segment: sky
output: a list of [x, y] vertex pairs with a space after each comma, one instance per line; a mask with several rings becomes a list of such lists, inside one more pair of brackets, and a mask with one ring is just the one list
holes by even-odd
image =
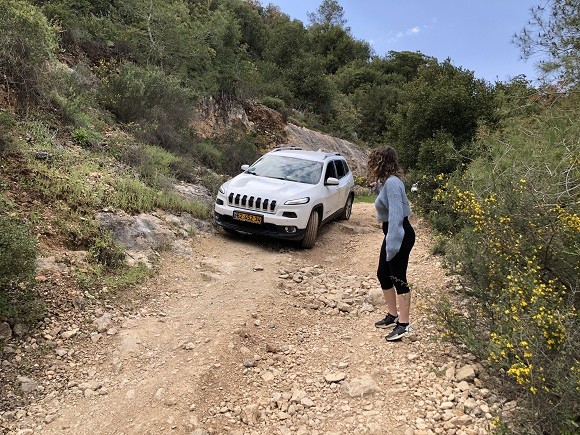
[[[473, 71], [475, 77], [492, 82], [508, 80], [523, 73], [532, 82], [537, 78], [536, 59], [522, 60], [520, 49], [512, 41], [513, 35], [521, 30], [530, 19], [530, 8], [539, 4], [544, 4], [546, 0], [338, 0], [344, 11], [344, 16], [354, 38], [369, 42], [376, 55], [385, 56], [390, 51], [417, 51], [436, 58], [441, 62], [448, 58], [454, 66]], [[309, 25], [307, 13], [316, 11], [323, 0], [264, 0], [263, 5], [271, 3], [278, 6], [282, 12]]]

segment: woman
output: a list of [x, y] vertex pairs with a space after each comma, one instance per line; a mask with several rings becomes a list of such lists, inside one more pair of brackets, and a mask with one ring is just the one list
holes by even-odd
[[[393, 327], [392, 331], [384, 338], [388, 341], [397, 341], [410, 332], [409, 320], [410, 310], [410, 291], [406, 275], [410, 253], [415, 241], [415, 233], [408, 219], [411, 213], [409, 202], [405, 192], [405, 188], [402, 181], [403, 173], [398, 163], [396, 151], [389, 146], [373, 150], [369, 156], [368, 167], [371, 179], [382, 180], [383, 185], [375, 201], [378, 222], [382, 222], [383, 232], [385, 236], [381, 247], [377, 275], [387, 303], [388, 312], [385, 318], [375, 323], [375, 327], [383, 329]], [[397, 301], [399, 308], [397, 312]]]

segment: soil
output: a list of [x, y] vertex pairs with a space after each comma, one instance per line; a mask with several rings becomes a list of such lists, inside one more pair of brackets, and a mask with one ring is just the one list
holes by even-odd
[[[450, 418], [437, 417], [438, 407], [448, 398], [453, 405], [454, 418], [465, 414], [456, 411], [462, 402], [453, 370], [471, 363], [480, 379], [470, 377], [467, 389], [484, 390], [482, 369], [470, 355], [440, 340], [438, 327], [430, 316], [435, 295], [447, 288], [449, 281], [437, 257], [431, 254], [432, 241], [426, 224], [414, 215], [411, 221], [418, 235], [407, 274], [412, 288], [412, 334], [398, 342], [385, 342], [386, 331], [374, 328], [374, 322], [383, 317], [386, 310], [374, 272], [382, 235], [372, 204], [355, 203], [350, 221], [331, 222], [321, 229], [315, 248], [301, 251], [293, 243], [225, 233], [199, 233], [191, 239], [192, 255], [162, 254], [158, 274], [127, 295], [124, 306], [106, 306], [94, 313], [95, 324], [89, 320], [76, 325], [80, 332], [58, 343], [52, 366], [46, 369], [42, 383], [45, 394], [4, 425], [6, 433], [79, 434], [338, 434], [347, 433], [400, 434], [445, 433], [470, 434], [487, 433], [484, 424], [491, 417], [488, 411], [480, 420], [474, 417], [449, 426]], [[359, 393], [351, 393], [358, 381], [368, 386]]]

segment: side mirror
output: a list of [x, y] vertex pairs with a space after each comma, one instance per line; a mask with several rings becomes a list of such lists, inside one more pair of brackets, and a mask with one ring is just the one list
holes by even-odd
[[329, 177], [325, 182], [325, 185], [330, 186], [335, 186], [339, 185], [339, 181], [337, 178], [333, 177]]
[[245, 164], [243, 165], [241, 165], [241, 170], [244, 171], [248, 170], [250, 166], [251, 165]]

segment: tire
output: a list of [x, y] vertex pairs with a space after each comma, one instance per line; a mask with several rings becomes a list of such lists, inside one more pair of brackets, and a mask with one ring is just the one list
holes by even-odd
[[353, 202], [353, 196], [351, 193], [348, 198], [342, 211], [338, 218], [338, 220], [349, 220], [349, 219], [351, 215]]
[[313, 210], [311, 213], [306, 229], [306, 233], [303, 239], [301, 240], [300, 245], [303, 248], [309, 249], [314, 247], [317, 235], [319, 224], [319, 215], [317, 211]]

